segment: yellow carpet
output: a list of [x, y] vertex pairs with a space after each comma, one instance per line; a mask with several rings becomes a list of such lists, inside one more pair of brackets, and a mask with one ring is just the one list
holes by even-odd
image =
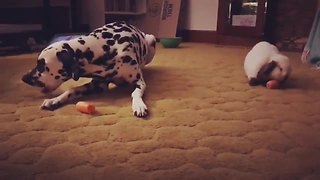
[[[36, 90], [20, 82], [21, 75], [35, 64], [37, 55], [33, 54], [0, 58], [1, 85], [0, 90], [0, 179], [60, 179], [117, 179], [209, 179], [225, 180], [233, 179], [256, 180], [268, 179], [287, 180], [300, 179], [320, 179], [320, 72], [311, 70], [300, 62], [300, 53], [285, 53], [292, 59], [293, 72], [285, 90], [270, 90], [263, 87], [249, 87], [243, 71], [243, 60], [249, 49], [242, 47], [219, 46], [210, 44], [184, 43], [180, 49], [164, 49], [159, 45], [155, 59], [145, 70], [144, 76], [147, 84], [145, 100], [151, 114], [147, 120], [135, 118], [131, 111], [131, 89], [122, 88], [113, 88], [104, 94], [90, 96], [84, 100], [96, 102], [98, 113], [94, 115], [87, 115], [77, 112], [73, 103], [53, 112], [39, 110], [39, 106], [46, 97]], [[67, 89], [85, 82], [86, 80], [75, 82], [67, 82], [53, 94], [58, 94]]]

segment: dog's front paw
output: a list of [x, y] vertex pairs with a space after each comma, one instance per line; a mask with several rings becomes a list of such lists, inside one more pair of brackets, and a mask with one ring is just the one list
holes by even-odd
[[60, 99], [56, 97], [56, 98], [49, 99], [45, 99], [41, 106], [39, 107], [43, 110], [47, 110], [52, 111], [57, 109], [61, 107], [63, 104], [60, 100]]
[[135, 116], [142, 118], [142, 117], [146, 117], [148, 115], [148, 111], [146, 106], [141, 98], [133, 98], [132, 103], [132, 109]]

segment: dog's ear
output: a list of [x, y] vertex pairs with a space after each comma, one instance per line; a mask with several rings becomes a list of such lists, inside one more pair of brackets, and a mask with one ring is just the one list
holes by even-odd
[[277, 62], [273, 61], [270, 61], [272, 62], [266, 64], [262, 66], [257, 75], [257, 79], [262, 82], [268, 81], [271, 73], [278, 65]]
[[59, 60], [63, 63], [63, 67], [69, 76], [76, 81], [80, 78], [80, 74], [79, 65], [77, 61], [73, 55], [69, 52], [64, 50], [62, 51], [57, 53], [57, 56]]

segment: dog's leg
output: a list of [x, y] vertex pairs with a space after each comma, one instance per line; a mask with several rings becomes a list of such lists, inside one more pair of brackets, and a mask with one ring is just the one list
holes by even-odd
[[141, 76], [134, 82], [135, 88], [131, 96], [132, 96], [132, 109], [135, 116], [140, 117], [144, 117], [148, 115], [147, 107], [143, 101], [142, 97], [146, 88], [146, 84], [143, 78], [141, 72], [140, 74]]
[[60, 95], [54, 98], [50, 99], [45, 99], [40, 108], [46, 110], [51, 110], [51, 111], [59, 108], [67, 103], [76, 99], [84, 95], [88, 95], [92, 93], [101, 92], [107, 89], [108, 87], [108, 82], [96, 79], [93, 79], [92, 81], [81, 86], [76, 87], [66, 91]]

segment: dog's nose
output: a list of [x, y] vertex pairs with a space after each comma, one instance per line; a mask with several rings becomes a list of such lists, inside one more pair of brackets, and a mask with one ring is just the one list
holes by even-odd
[[32, 77], [31, 75], [27, 74], [22, 77], [22, 81], [26, 83], [27, 84], [32, 85], [33, 84]]

